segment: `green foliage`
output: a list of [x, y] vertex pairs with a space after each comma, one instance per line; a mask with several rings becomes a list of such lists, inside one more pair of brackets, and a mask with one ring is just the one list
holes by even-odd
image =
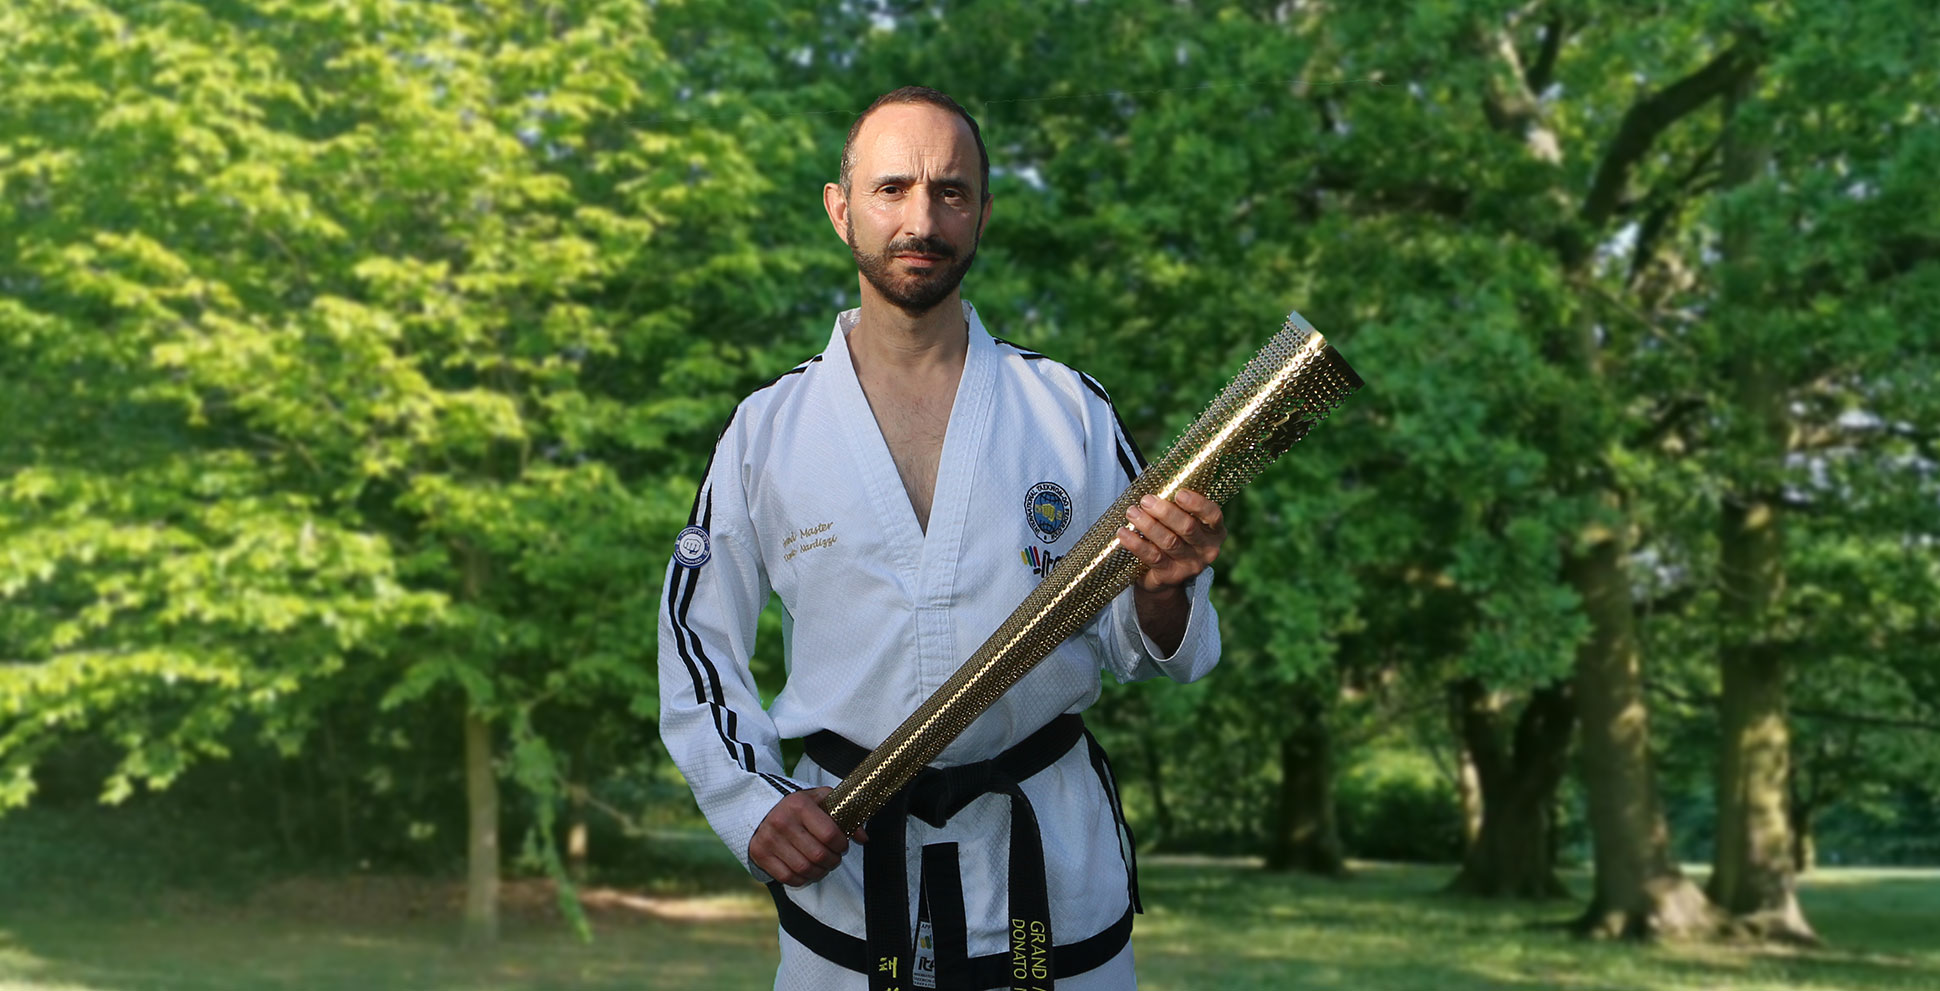
[[275, 869], [273, 848], [244, 825], [215, 815], [204, 815], [180, 802], [156, 806], [140, 796], [112, 809], [98, 805], [61, 808], [37, 806], [10, 814], [3, 826], [7, 856], [0, 859], [0, 911], [12, 913], [95, 911], [123, 918], [154, 910], [169, 897], [190, 893], [234, 898], [260, 882]]
[[[28, 0], [0, 9], [0, 773], [0, 810], [73, 785], [119, 802], [234, 754], [239, 781], [290, 755], [304, 855], [438, 870], [455, 857], [458, 711], [493, 719], [531, 864], [556, 866], [556, 822], [570, 781], [626, 812], [669, 815], [686, 800], [651, 759], [656, 581], [720, 422], [747, 388], [815, 351], [854, 276], [816, 204], [853, 111], [887, 88], [918, 79], [954, 92], [981, 121], [992, 152], [995, 215], [966, 289], [997, 331], [1089, 371], [1152, 456], [1292, 307], [1314, 320], [1371, 385], [1228, 509], [1234, 532], [1215, 587], [1229, 649], [1205, 684], [1109, 689], [1094, 720], [1115, 753], [1141, 834], [1169, 844], [1249, 850], [1267, 830], [1287, 712], [1319, 700], [1340, 761], [1458, 677], [1515, 693], [1563, 676], [1587, 626], [1557, 569], [1592, 520], [1628, 528], [1666, 779], [1705, 815], [1719, 639], [1716, 518], [1736, 486], [1788, 494], [1787, 599], [1772, 628], [1793, 653], [1800, 794], [1876, 819], [1930, 800], [1939, 673], [1932, 656], [1940, 579], [1933, 541], [1940, 207], [1940, 90], [1918, 4], [1704, 4], [1651, 18], [1574, 2], [1303, 5], [1023, 4], [562, 3], [546, 7], [270, 0], [200, 4]], [[1740, 44], [1759, 64], [1747, 117], [1773, 144], [1769, 171], [1727, 192], [1716, 187], [1722, 115], [1713, 101], [1669, 124], [1625, 170], [1604, 213], [1586, 212], [1631, 108]], [[1446, 811], [1425, 780], [1345, 777], [1349, 842], [1398, 849]], [[1748, 352], [1770, 357], [1787, 412], [1790, 455], [1761, 446], [1732, 371]], [[1563, 31], [1533, 106], [1502, 116], [1518, 80], [1532, 84], [1550, 31]], [[770, 616], [757, 665], [771, 690], [780, 652]], [[59, 763], [77, 741], [110, 749], [107, 765]], [[1727, 269], [1718, 248], [1727, 228], [1749, 239]]]
[[1337, 778], [1336, 793], [1341, 839], [1350, 855], [1367, 859], [1440, 863], [1459, 862], [1463, 852], [1462, 813], [1448, 780], [1429, 761], [1417, 754], [1372, 750]]
[[[0, 661], [0, 810], [28, 802], [57, 749], [85, 738], [117, 749], [100, 794], [111, 803], [174, 782], [195, 762], [261, 744], [321, 764], [342, 809], [357, 791], [399, 809], [375, 839], [346, 812], [340, 853], [463, 835], [395, 791], [399, 731], [419, 747], [402, 761], [424, 786], [423, 756], [452, 754], [458, 706], [491, 718], [511, 740], [503, 770], [533, 796], [534, 851], [555, 868], [551, 827], [567, 771], [589, 782], [614, 772], [613, 746], [651, 746], [656, 580], [715, 429], [740, 393], [797, 356], [770, 349], [774, 326], [802, 303], [783, 291], [806, 267], [756, 209], [775, 179], [752, 158], [799, 155], [807, 129], [799, 119], [716, 126], [686, 117], [748, 109], [735, 99], [697, 98], [661, 42], [728, 5], [683, 5], [663, 31], [649, 6], [592, 1], [547, 9], [269, 0], [215, 6], [35, 0], [0, 16], [0, 381]], [[364, 766], [342, 766], [339, 742]]]

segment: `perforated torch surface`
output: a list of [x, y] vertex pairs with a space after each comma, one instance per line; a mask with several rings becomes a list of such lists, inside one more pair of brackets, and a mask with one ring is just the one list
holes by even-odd
[[933, 694], [824, 799], [823, 806], [845, 832], [854, 830], [1061, 642], [1080, 630], [1146, 568], [1116, 538], [1127, 508], [1148, 493], [1167, 498], [1187, 487], [1223, 504], [1364, 382], [1305, 320], [1293, 312], [1281, 329], [1247, 364], [1161, 458], [1146, 469], [1090, 527], [1058, 565], [950, 679]]

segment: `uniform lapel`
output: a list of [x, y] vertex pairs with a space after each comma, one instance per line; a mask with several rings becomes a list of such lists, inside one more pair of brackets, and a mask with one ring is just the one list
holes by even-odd
[[953, 403], [939, 462], [927, 534], [919, 524], [857, 375], [844, 335], [855, 319], [851, 312], [839, 317], [826, 355], [835, 377], [839, 422], [879, 528], [879, 545], [900, 574], [916, 621], [917, 642], [911, 646], [919, 689], [926, 694], [940, 686], [961, 662], [948, 612], [954, 602], [969, 526], [971, 494], [993, 407], [996, 346], [968, 302], [963, 304], [968, 336], [965, 365]]
[[963, 304], [968, 331], [965, 365], [955, 396], [939, 462], [927, 533], [922, 544], [917, 587], [916, 618], [919, 637], [916, 653], [918, 684], [925, 697], [939, 689], [969, 655], [966, 648], [956, 642], [954, 612], [961, 582], [983, 578], [965, 567], [966, 542], [969, 532], [972, 495], [990, 413], [995, 371], [994, 344], [968, 303]]
[[853, 326], [857, 311], [849, 310], [838, 317], [825, 359], [834, 375], [838, 425], [856, 466], [856, 477], [866, 491], [879, 538], [874, 541], [894, 563], [906, 590], [913, 592], [917, 586], [919, 561], [924, 537], [891, 456], [860, 383], [846, 341], [846, 331]]
[[953, 598], [958, 568], [963, 559], [964, 541], [969, 529], [970, 498], [992, 403], [995, 344], [967, 302], [963, 304], [968, 330], [966, 361], [953, 404], [939, 463], [927, 534], [923, 544], [920, 573], [923, 593], [946, 602]]

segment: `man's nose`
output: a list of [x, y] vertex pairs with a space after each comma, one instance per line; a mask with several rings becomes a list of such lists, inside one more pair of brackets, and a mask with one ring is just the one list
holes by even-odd
[[900, 236], [923, 238], [933, 236], [937, 230], [937, 215], [939, 208], [927, 189], [920, 188], [905, 200]]

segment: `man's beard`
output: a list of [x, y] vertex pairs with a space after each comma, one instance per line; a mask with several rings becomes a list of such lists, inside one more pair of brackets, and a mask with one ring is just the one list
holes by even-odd
[[[920, 316], [932, 310], [955, 291], [974, 261], [978, 244], [975, 240], [970, 250], [959, 259], [955, 247], [941, 237], [913, 238], [890, 242], [881, 253], [869, 253], [860, 249], [850, 228], [848, 241], [858, 268], [865, 279], [890, 303], [911, 316]], [[917, 252], [938, 256], [929, 273], [918, 275], [899, 275], [892, 270], [898, 252]]]

